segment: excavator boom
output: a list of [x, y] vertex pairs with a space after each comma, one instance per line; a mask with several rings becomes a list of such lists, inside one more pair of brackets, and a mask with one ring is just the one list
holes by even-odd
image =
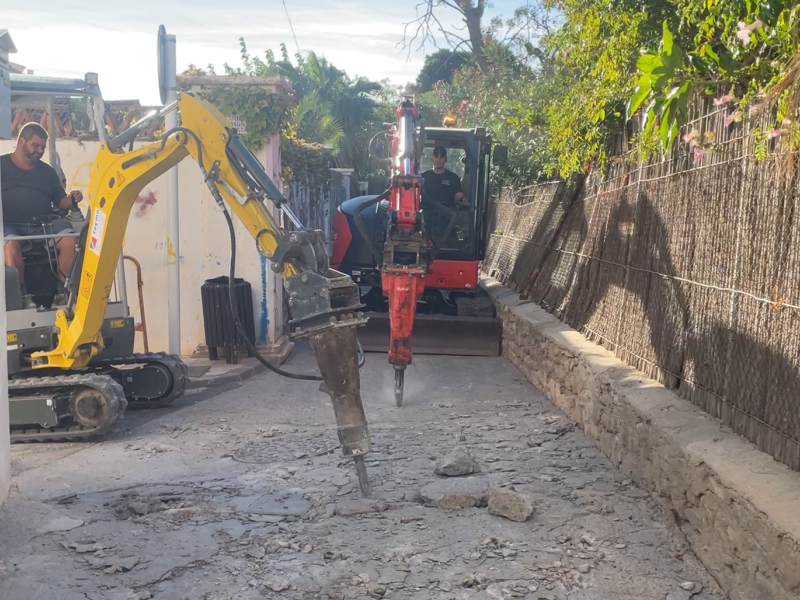
[[[344, 455], [355, 459], [363, 494], [369, 495], [363, 456], [369, 451], [369, 433], [360, 395], [357, 327], [364, 325], [358, 287], [349, 276], [330, 268], [321, 231], [304, 228], [253, 154], [243, 144], [229, 120], [211, 104], [188, 93], [180, 93], [177, 101], [158, 112], [154, 111], [118, 137], [101, 144], [93, 169], [87, 197], [89, 205], [87, 226], [78, 244], [78, 257], [68, 279], [69, 305], [56, 312], [57, 347], [31, 355], [33, 369], [69, 371], [85, 368], [104, 349], [101, 329], [126, 228], [135, 199], [145, 186], [189, 156], [197, 162], [210, 191], [227, 220], [235, 254], [234, 234], [229, 210], [245, 225], [261, 254], [267, 258], [273, 271], [280, 274], [289, 293], [291, 338], [309, 340], [322, 376], [283, 375], [322, 381], [320, 388], [331, 397]], [[160, 141], [132, 150], [136, 136], [173, 110], [178, 110], [180, 126], [166, 132]], [[284, 230], [266, 207], [269, 201], [293, 223], [292, 231]]]

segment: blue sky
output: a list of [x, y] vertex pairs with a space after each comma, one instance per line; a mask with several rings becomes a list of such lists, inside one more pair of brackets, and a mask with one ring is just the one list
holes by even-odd
[[[176, 35], [178, 71], [192, 63], [202, 67], [212, 62], [221, 73], [223, 63], [239, 65], [239, 37], [244, 37], [251, 53], [261, 55], [270, 47], [277, 53], [283, 41], [292, 53], [296, 48], [281, 0], [235, 0], [224, 2], [205, 0], [143, 0], [125, 3], [113, 0], [105, 4], [90, 0], [71, 0], [69, 10], [63, 0], [38, 0], [33, 6], [20, 0], [6, 0], [0, 27], [8, 29], [18, 50], [10, 59], [42, 75], [82, 77], [86, 71], [97, 72], [104, 95], [109, 100], [138, 99], [144, 104], [159, 104], [156, 64], [156, 36], [159, 24], [164, 24], [168, 33]], [[397, 44], [403, 40], [403, 23], [414, 20], [416, 0], [398, 0], [394, 2], [374, 0], [285, 0], [301, 51], [314, 50], [351, 75], [362, 75], [378, 80], [388, 77], [395, 83], [401, 84], [414, 79], [425, 58], [422, 52], [412, 52], [411, 56]], [[490, 14], [509, 14], [526, 0], [496, 0]], [[441, 14], [456, 24], [457, 13], [443, 8]], [[7, 8], [10, 2], [19, 8]]]

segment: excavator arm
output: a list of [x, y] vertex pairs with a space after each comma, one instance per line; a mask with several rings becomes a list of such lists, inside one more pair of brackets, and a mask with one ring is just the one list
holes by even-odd
[[[154, 111], [125, 132], [100, 146], [92, 172], [87, 198], [89, 206], [86, 228], [79, 239], [78, 256], [68, 281], [69, 305], [56, 313], [57, 346], [52, 350], [31, 355], [33, 368], [81, 369], [103, 350], [101, 329], [126, 228], [134, 201], [144, 187], [189, 156], [195, 160], [214, 199], [222, 210], [232, 235], [232, 253], [235, 249], [230, 211], [245, 225], [261, 254], [269, 259], [272, 270], [281, 275], [289, 295], [290, 338], [309, 340], [322, 376], [301, 376], [279, 372], [296, 378], [321, 380], [320, 389], [331, 396], [344, 455], [355, 459], [363, 494], [369, 495], [363, 456], [369, 451], [369, 433], [360, 395], [357, 327], [365, 324], [358, 287], [348, 276], [330, 268], [321, 230], [305, 230], [255, 156], [245, 147], [228, 119], [211, 104], [188, 93], [180, 93], [177, 101], [158, 112]], [[179, 126], [165, 133], [161, 140], [133, 150], [136, 136], [173, 110], [177, 110]], [[294, 227], [287, 232], [267, 209], [266, 201], [280, 209]]]

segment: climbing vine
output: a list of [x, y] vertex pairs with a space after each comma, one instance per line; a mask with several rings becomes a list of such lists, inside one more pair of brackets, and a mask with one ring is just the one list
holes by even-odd
[[[207, 86], [197, 94], [212, 104], [232, 121], [236, 127], [236, 120], [244, 122], [244, 133], [240, 133], [242, 141], [252, 151], [256, 151], [271, 137], [277, 134], [281, 135], [282, 181], [286, 186], [293, 181], [300, 183], [314, 190], [330, 181], [330, 152], [318, 144], [310, 143], [298, 138], [296, 124], [292, 122], [297, 100], [291, 93], [275, 93], [258, 86], [219, 83], [221, 85]], [[188, 88], [182, 76], [178, 82], [181, 87]], [[184, 75], [195, 75], [201, 72], [189, 70]]]
[[319, 144], [305, 142], [294, 135], [282, 135], [281, 146], [282, 178], [285, 186], [294, 180], [305, 185], [310, 189], [316, 189], [320, 186], [327, 184], [330, 180], [330, 153]]
[[275, 93], [258, 86], [254, 86], [222, 84], [218, 86], [208, 86], [197, 94], [210, 103], [232, 120], [237, 119], [245, 123], [245, 132], [240, 134], [241, 139], [252, 152], [262, 147], [266, 140], [280, 132], [291, 104], [291, 97], [285, 93]]

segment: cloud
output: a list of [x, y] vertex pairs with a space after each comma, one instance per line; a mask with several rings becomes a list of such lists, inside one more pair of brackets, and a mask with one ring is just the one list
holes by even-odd
[[[105, 97], [109, 99], [138, 99], [146, 104], [159, 104], [156, 69], [156, 36], [159, 25], [163, 23], [169, 33], [176, 35], [179, 71], [192, 64], [202, 67], [212, 63], [221, 71], [222, 64], [240, 65], [239, 38], [244, 37], [250, 53], [261, 56], [267, 48], [277, 52], [282, 41], [293, 55], [297, 48], [281, 0], [237, 0], [234, 4], [208, 0], [142, 0], [134, 4], [118, 4], [113, 9], [99, 10], [95, 0], [72, 0], [68, 9], [62, 0], [38, 0], [33, 20], [30, 9], [3, 9], [4, 27], [8, 28], [19, 51], [12, 60], [45, 75], [82, 77], [86, 71], [98, 72]], [[352, 76], [360, 75], [379, 80], [387, 77], [397, 84], [414, 80], [424, 61], [424, 53], [416, 50], [410, 54], [402, 49], [404, 23], [415, 19], [414, 3], [406, 0], [393, 4], [364, 0], [286, 0], [286, 4], [301, 51], [313, 50]], [[456, 13], [450, 10], [441, 13], [447, 23], [457, 24]]]

